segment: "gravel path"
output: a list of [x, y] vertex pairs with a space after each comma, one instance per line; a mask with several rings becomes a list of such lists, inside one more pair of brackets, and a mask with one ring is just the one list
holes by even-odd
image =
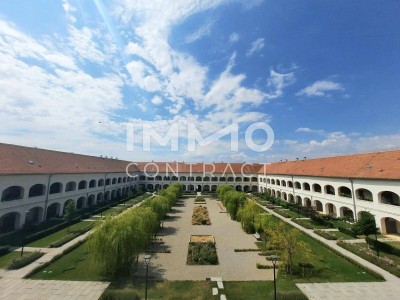
[[[235, 248], [241, 249], [246, 248], [257, 248], [255, 244], [255, 238], [250, 234], [244, 233], [239, 223], [230, 219], [229, 215], [225, 213], [221, 213], [221, 207], [224, 209], [222, 204], [216, 200], [211, 200], [207, 199], [207, 204], [202, 206], [207, 206], [211, 221], [211, 225], [191, 225], [191, 218], [194, 205], [194, 199], [190, 198], [182, 200], [182, 205], [175, 207], [170, 215], [173, 216], [164, 222], [163, 239], [166, 248], [171, 250], [171, 253], [159, 253], [153, 255], [149, 272], [150, 276], [170, 280], [204, 280], [208, 277], [222, 277], [224, 281], [273, 280], [273, 270], [261, 270], [256, 268], [256, 263], [271, 264], [270, 262], [266, 261], [265, 257], [259, 256], [257, 252], [234, 252]], [[219, 265], [211, 266], [192, 266], [186, 265], [187, 254], [190, 235], [214, 235], [216, 242], [217, 252], [219, 260]], [[138, 272], [143, 275], [143, 269]]]

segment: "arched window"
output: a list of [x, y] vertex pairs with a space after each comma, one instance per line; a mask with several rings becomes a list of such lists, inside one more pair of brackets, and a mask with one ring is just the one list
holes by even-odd
[[271, 180], [269, 179], [267, 179], [267, 183], [270, 184], [271, 182]]
[[123, 183], [126, 183], [126, 179], [128, 178], [124, 177], [123, 179]]
[[228, 177], [227, 181], [229, 182], [233, 182], [234, 180], [234, 178], [232, 177]]
[[224, 177], [220, 177], [219, 180], [221, 182], [225, 182], [226, 180], [226, 178]]
[[393, 205], [400, 206], [400, 202], [399, 195], [390, 191], [384, 191], [379, 193], [378, 198], [380, 203], [389, 204]]
[[243, 180], [245, 182], [250, 182], [250, 178], [248, 177], [244, 177]]
[[41, 184], [36, 184], [32, 186], [29, 191], [29, 197], [35, 197], [44, 195], [45, 193], [46, 188], [45, 185]]
[[9, 201], [22, 199], [24, 195], [24, 191], [23, 187], [19, 186], [11, 186], [9, 187], [3, 191], [1, 201]]
[[331, 195], [335, 195], [335, 188], [334, 190], [333, 186], [329, 185], [326, 185], [325, 188], [325, 193]]
[[203, 181], [208, 181], [206, 182], [210, 181], [210, 177], [207, 176], [203, 178]]
[[109, 185], [111, 184], [111, 179], [109, 178], [107, 180], [106, 178], [106, 183], [104, 184]]
[[282, 182], [281, 180], [282, 186], [286, 187], [286, 183], [283, 179]]
[[65, 187], [65, 191], [67, 192], [71, 191], [75, 191], [76, 189], [76, 183], [73, 181], [71, 181], [67, 183]]
[[341, 186], [340, 188], [339, 186], [338, 192], [339, 196], [349, 198], [353, 197], [352, 196], [351, 190], [347, 187]]
[[158, 176], [160, 175], [156, 176], [155, 180], [157, 181], [161, 181], [162, 180], [162, 176]]
[[257, 182], [257, 177], [252, 177], [251, 180], [253, 182]]
[[310, 185], [307, 183], [303, 183], [303, 190], [310, 191]]
[[212, 177], [211, 180], [214, 181], [218, 181], [218, 177]]
[[89, 188], [93, 188], [96, 187], [96, 180], [92, 179], [89, 183]]
[[372, 193], [368, 190], [367, 189], [363, 189], [361, 188], [356, 190], [356, 198], [360, 200], [371, 201], [371, 202], [373, 201], [373, 197]]
[[194, 177], [189, 176], [188, 179], [188, 181], [194, 181]]
[[122, 182], [122, 178], [120, 176], [118, 179], [118, 183], [121, 183]]
[[271, 184], [275, 185], [275, 180], [273, 179], [271, 179]]
[[318, 184], [313, 184], [313, 191], [317, 193], [321, 193], [322, 191], [322, 189], [320, 185]]
[[100, 179], [98, 182], [98, 186], [101, 187], [99, 186], [104, 186], [104, 179]]
[[139, 177], [139, 180], [144, 180], [142, 181], [146, 180], [146, 176], [142, 175]]
[[202, 177], [198, 176], [196, 177], [196, 181], [202, 181]]
[[281, 185], [280, 180], [276, 180], [276, 185], [280, 186]]
[[[118, 179], [114, 178], [113, 177], [112, 182], [113, 185], [116, 184], [117, 180]], [[145, 179], [144, 178], [144, 180], [145, 180]]]
[[295, 188], [297, 189], [301, 189], [301, 184], [299, 182], [295, 182]]
[[62, 184], [60, 182], [57, 182], [53, 183], [50, 187], [49, 194], [52, 194], [61, 193], [62, 189]]
[[176, 176], [172, 176], [171, 180], [174, 181], [178, 181], [178, 177]]
[[288, 181], [288, 187], [293, 187], [293, 185], [292, 181]]
[[240, 177], [236, 177], [235, 180], [237, 182], [242, 182], [242, 178]]
[[180, 181], [186, 181], [186, 177], [184, 176], [180, 176]]
[[78, 186], [78, 190], [86, 189], [87, 187], [87, 181], [83, 180], [81, 181], [80, 181]]
[[170, 176], [164, 176], [163, 180], [166, 181], [170, 181]]

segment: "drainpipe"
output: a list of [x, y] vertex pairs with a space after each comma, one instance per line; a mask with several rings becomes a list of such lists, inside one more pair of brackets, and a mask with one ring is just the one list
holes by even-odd
[[103, 202], [105, 202], [106, 188], [106, 178], [108, 173], [105, 173], [104, 180], [104, 186], [103, 191], [104, 189], [103, 196]]
[[353, 181], [350, 177], [349, 180], [351, 184], [351, 188], [352, 196], [354, 211], [354, 220], [356, 223], [357, 219], [357, 212], [356, 208], [355, 195], [354, 190]]
[[295, 188], [294, 176], [292, 174], [291, 176], [292, 180], [292, 184], [293, 196], [293, 200], [296, 204], [295, 199], [296, 199]]
[[50, 174], [48, 179], [47, 190], [45, 202], [44, 211], [44, 215], [43, 222], [45, 222], [47, 218], [47, 208], [49, 195], [50, 187], [50, 182], [51, 178], [53, 175], [54, 174]]

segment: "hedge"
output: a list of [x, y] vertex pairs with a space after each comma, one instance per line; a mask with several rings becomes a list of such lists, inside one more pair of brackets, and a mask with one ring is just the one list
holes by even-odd
[[394, 247], [389, 244], [371, 238], [367, 236], [365, 239], [368, 244], [372, 246], [376, 249], [383, 252], [390, 254], [397, 255], [395, 256], [400, 256], [400, 249]]
[[310, 224], [306, 222], [305, 222], [301, 219], [292, 218], [291, 221], [307, 229], [314, 229], [314, 227]]
[[339, 231], [348, 235], [354, 238], [358, 238], [357, 234], [350, 229], [342, 227], [339, 226], [338, 229]]
[[314, 214], [310, 216], [311, 220], [321, 225], [325, 226], [329, 228], [334, 228], [334, 224], [331, 222], [326, 220], [320, 216], [318, 215], [314, 215]]
[[333, 235], [328, 232], [320, 230], [314, 230], [314, 233], [328, 240], [335, 240], [339, 239], [337, 237]]
[[18, 259], [13, 260], [13, 261], [7, 268], [7, 269], [12, 270], [19, 269], [27, 265], [28, 265], [39, 258], [45, 254], [41, 252], [33, 252], [32, 254], [22, 257]]
[[284, 211], [277, 209], [276, 208], [275, 212], [280, 215], [286, 218], [290, 218], [290, 215]]
[[10, 252], [10, 246], [6, 245], [4, 246], [0, 246], [0, 256], [4, 255]]

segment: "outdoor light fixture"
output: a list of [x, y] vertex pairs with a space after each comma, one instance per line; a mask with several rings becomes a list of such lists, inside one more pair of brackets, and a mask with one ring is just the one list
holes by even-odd
[[150, 255], [145, 255], [144, 258], [146, 266], [146, 276], [145, 293], [145, 300], [147, 300], [147, 296], [148, 280], [148, 272], [150, 261], [152, 256]]
[[274, 269], [274, 300], [278, 299], [277, 298], [276, 287], [276, 265], [278, 257], [277, 255], [271, 255], [270, 258], [271, 262], [272, 261]]

